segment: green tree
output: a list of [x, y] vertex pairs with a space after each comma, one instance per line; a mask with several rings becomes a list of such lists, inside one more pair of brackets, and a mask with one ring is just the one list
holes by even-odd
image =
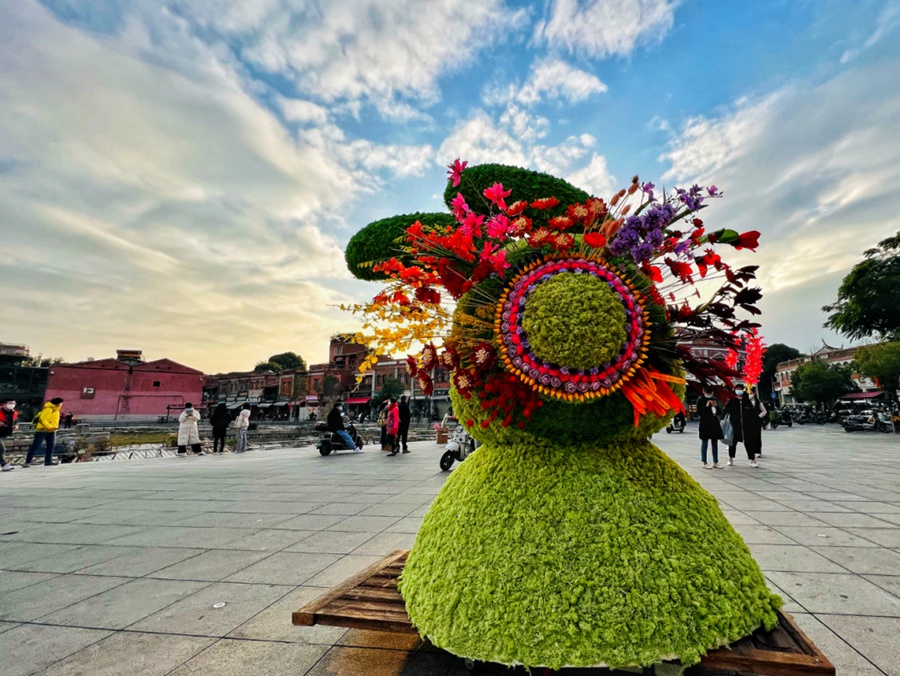
[[842, 396], [857, 389], [851, 377], [850, 369], [836, 365], [831, 365], [818, 361], [811, 361], [798, 367], [791, 375], [791, 392], [802, 401], [817, 403], [829, 407]]
[[398, 398], [404, 393], [405, 389], [404, 385], [399, 379], [391, 377], [385, 377], [383, 384], [381, 389], [373, 400], [372, 405], [377, 406], [392, 397]]
[[278, 370], [293, 369], [306, 369], [307, 365], [305, 361], [301, 356], [294, 352], [284, 352], [269, 357], [268, 362], [280, 365]]
[[865, 375], [877, 379], [880, 387], [889, 392], [895, 397], [900, 379], [900, 342], [895, 341], [862, 347], [855, 352], [854, 357], [860, 372]]
[[864, 260], [857, 264], [844, 279], [839, 287], [836, 303], [822, 307], [823, 311], [831, 313], [824, 325], [852, 339], [860, 339], [873, 336], [900, 336], [900, 295], [896, 292], [900, 285], [900, 231], [894, 236], [883, 240], [874, 248], [864, 252]]
[[287, 369], [306, 369], [307, 365], [304, 359], [294, 352], [286, 352], [270, 356], [268, 360], [257, 363], [253, 370], [256, 372], [261, 372], [269, 370], [277, 373]]
[[320, 405], [324, 405], [328, 402], [338, 398], [341, 392], [341, 382], [339, 378], [331, 374], [326, 374], [320, 381], [315, 382], [314, 389], [317, 394]]
[[801, 352], [795, 348], [780, 343], [776, 343], [767, 347], [763, 360], [763, 368], [758, 385], [761, 396], [766, 399], [771, 397], [773, 379], [776, 373], [777, 365], [784, 361], [797, 358], [801, 356]]

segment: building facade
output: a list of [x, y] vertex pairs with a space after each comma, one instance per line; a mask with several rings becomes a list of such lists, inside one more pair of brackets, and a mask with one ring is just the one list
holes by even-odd
[[187, 401], [199, 406], [202, 396], [203, 372], [167, 359], [144, 362], [141, 351], [133, 350], [118, 350], [116, 358], [67, 364], [57, 364], [50, 367], [45, 398], [61, 397], [65, 400], [64, 411], [83, 421], [154, 421], [163, 416], [178, 416]]
[[21, 416], [25, 419], [30, 419], [33, 415], [42, 405], [45, 400], [45, 396], [49, 371], [49, 367], [28, 365], [31, 361], [29, 349], [26, 345], [16, 345], [0, 343], [0, 396], [14, 398]]
[[[791, 392], [791, 375], [800, 365], [814, 361], [820, 361], [830, 365], [846, 366], [854, 362], [854, 354], [860, 347], [833, 347], [823, 341], [822, 347], [812, 354], [783, 362], [777, 364], [773, 388], [781, 405], [799, 403], [798, 399]], [[852, 373], [851, 377], [862, 394], [870, 394], [880, 392], [876, 383], [869, 378], [858, 373]]]

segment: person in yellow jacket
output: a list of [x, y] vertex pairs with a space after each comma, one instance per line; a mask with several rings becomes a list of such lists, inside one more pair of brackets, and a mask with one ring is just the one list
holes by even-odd
[[58, 397], [45, 403], [37, 419], [33, 441], [27, 454], [23, 468], [29, 468], [33, 458], [42, 442], [46, 442], [45, 465], [50, 466], [57, 464], [53, 460], [56, 432], [59, 426], [61, 406], [64, 400]]

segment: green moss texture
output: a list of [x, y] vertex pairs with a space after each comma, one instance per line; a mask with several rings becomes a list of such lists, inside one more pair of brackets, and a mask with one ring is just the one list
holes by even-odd
[[400, 243], [405, 244], [405, 240], [398, 243], [398, 238], [403, 238], [408, 227], [418, 220], [425, 225], [442, 226], [457, 225], [456, 221], [450, 213], [428, 213], [418, 212], [410, 214], [403, 214], [375, 221], [364, 227], [353, 236], [347, 246], [345, 253], [345, 259], [349, 270], [356, 278], [371, 281], [378, 281], [386, 279], [385, 274], [372, 271], [372, 265], [396, 257], [407, 265], [413, 264], [413, 259], [400, 250]]
[[529, 343], [536, 356], [548, 362], [565, 367], [584, 370], [599, 366], [613, 359], [620, 351], [626, 339], [626, 314], [620, 297], [607, 283], [591, 275], [570, 273], [558, 274], [537, 286], [527, 298], [522, 323]]
[[[547, 174], [513, 166], [498, 164], [484, 164], [467, 167], [463, 174], [460, 186], [454, 187], [448, 182], [444, 192], [444, 202], [452, 209], [451, 203], [458, 193], [462, 193], [469, 207], [477, 213], [488, 214], [491, 207], [482, 192], [496, 183], [502, 183], [505, 189], [513, 191], [507, 203], [523, 200], [532, 201], [539, 198], [555, 197], [561, 202], [558, 206], [543, 213], [548, 217], [564, 214], [568, 205], [579, 202], [584, 202], [590, 197], [588, 193], [559, 178]], [[572, 228], [573, 233], [579, 228]]]
[[727, 522], [714, 498], [649, 441], [628, 440], [603, 446], [531, 439], [521, 432], [514, 444], [483, 446], [453, 472], [425, 518], [399, 584], [413, 624], [436, 645], [458, 655], [490, 662], [552, 667], [649, 665], [676, 657], [686, 664], [696, 663], [706, 651], [744, 637], [761, 625], [774, 626], [780, 599], [772, 595], [744, 543]]

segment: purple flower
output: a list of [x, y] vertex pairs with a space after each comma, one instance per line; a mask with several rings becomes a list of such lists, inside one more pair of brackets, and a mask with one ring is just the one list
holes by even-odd
[[718, 194], [718, 189], [717, 187], [713, 185], [714, 186], [709, 186], [707, 189], [708, 195], [711, 197], [716, 197]]
[[648, 200], [652, 202], [654, 199], [654, 195], [653, 190], [656, 186], [650, 182], [646, 182], [641, 188], [642, 192], [644, 192], [647, 196]]

